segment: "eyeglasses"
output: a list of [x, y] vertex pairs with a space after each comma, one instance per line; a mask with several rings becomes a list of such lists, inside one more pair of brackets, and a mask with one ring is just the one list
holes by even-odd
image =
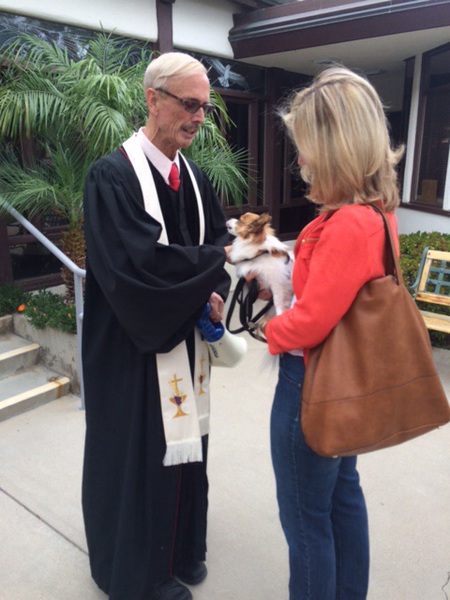
[[214, 105], [210, 103], [202, 103], [195, 99], [184, 99], [177, 96], [161, 88], [156, 88], [156, 90], [165, 94], [175, 99], [182, 104], [183, 108], [189, 113], [193, 114], [197, 113], [200, 108], [202, 108], [205, 116], [210, 115], [214, 110]]

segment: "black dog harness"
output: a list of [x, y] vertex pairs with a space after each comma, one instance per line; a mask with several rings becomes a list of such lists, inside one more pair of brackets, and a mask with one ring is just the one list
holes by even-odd
[[[226, 320], [226, 327], [230, 333], [235, 334], [247, 331], [253, 338], [266, 343], [268, 342], [258, 330], [258, 322], [261, 317], [268, 312], [273, 305], [273, 298], [253, 317], [253, 306], [258, 298], [259, 290], [256, 278], [248, 282], [242, 276], [238, 282], [231, 300], [229, 309]], [[232, 316], [234, 312], [236, 303], [240, 305], [239, 312], [240, 328], [233, 330], [229, 329]], [[253, 260], [263, 254], [270, 254], [270, 250], [263, 250], [253, 257], [244, 259], [237, 261], [234, 265]], [[286, 253], [285, 263], [288, 264], [291, 259], [290, 255]], [[247, 288], [247, 293], [244, 292]]]
[[[254, 339], [267, 343], [265, 339], [258, 330], [258, 321], [273, 305], [273, 299], [269, 300], [265, 306], [253, 317], [254, 304], [258, 298], [259, 290], [258, 283], [256, 279], [251, 280], [251, 282], [247, 282], [244, 277], [241, 277], [237, 284], [232, 297], [226, 319], [226, 328], [233, 334], [241, 333], [244, 331], [248, 332]], [[230, 322], [235, 309], [236, 303], [239, 304], [239, 319], [242, 327], [233, 330], [230, 329]]]

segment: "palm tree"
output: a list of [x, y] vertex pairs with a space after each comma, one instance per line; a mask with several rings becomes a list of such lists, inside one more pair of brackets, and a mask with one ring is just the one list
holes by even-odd
[[[54, 213], [67, 221], [67, 230], [61, 242], [62, 250], [82, 269], [85, 264], [82, 201], [85, 176], [91, 162], [115, 149], [135, 130], [145, 122], [147, 114], [142, 85], [144, 71], [152, 57], [152, 52], [126, 39], [102, 32], [93, 35], [79, 56], [58, 44], [33, 34], [19, 33], [13, 43], [9, 43], [0, 49], [0, 127], [0, 208], [5, 201], [20, 212], [25, 212], [31, 217], [38, 214]], [[221, 121], [208, 117], [202, 130], [187, 153], [206, 171], [221, 196], [234, 199], [238, 206], [247, 187], [245, 172], [248, 156], [230, 148], [221, 132], [221, 123], [231, 126], [223, 100], [213, 92], [212, 101], [216, 106]], [[72, 288], [72, 275], [64, 277], [69, 293]]]

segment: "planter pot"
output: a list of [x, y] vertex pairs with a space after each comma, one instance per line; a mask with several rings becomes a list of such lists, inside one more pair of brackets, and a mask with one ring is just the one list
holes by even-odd
[[53, 328], [37, 329], [32, 326], [27, 320], [25, 315], [17, 314], [13, 314], [13, 329], [15, 334], [40, 345], [40, 358], [42, 362], [46, 367], [66, 376], [70, 378], [71, 382], [71, 391], [76, 394], [80, 394], [80, 387], [77, 360], [77, 335], [64, 332]]

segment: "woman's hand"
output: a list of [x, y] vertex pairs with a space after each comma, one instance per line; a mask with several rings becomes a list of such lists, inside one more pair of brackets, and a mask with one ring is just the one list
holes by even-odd
[[210, 316], [209, 314], [210, 319], [214, 324], [221, 321], [223, 317], [224, 306], [224, 302], [221, 296], [215, 292], [213, 292], [210, 297], [209, 302], [211, 309]]

